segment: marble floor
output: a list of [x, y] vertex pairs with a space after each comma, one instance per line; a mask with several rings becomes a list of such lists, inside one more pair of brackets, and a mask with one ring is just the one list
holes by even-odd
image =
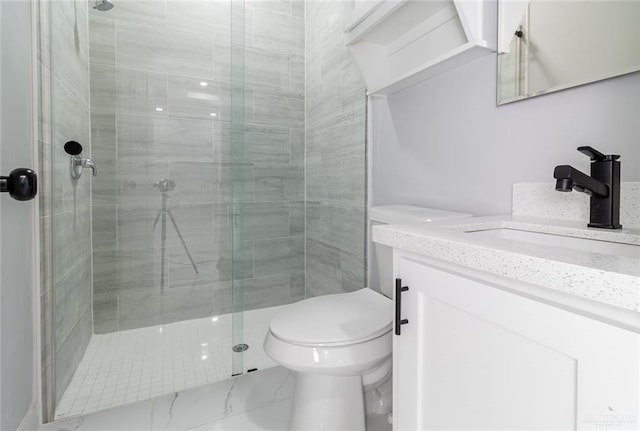
[[[276, 364], [263, 352], [262, 343], [272, 316], [282, 307], [278, 306], [248, 311], [235, 318], [229, 314], [105, 334], [93, 335], [85, 354], [56, 409], [55, 420], [86, 414], [167, 394], [175, 394], [185, 390], [229, 379], [234, 369], [232, 361], [236, 361], [236, 369], [244, 370], [272, 368]], [[233, 353], [232, 344], [239, 339], [250, 346], [244, 353]], [[232, 336], [234, 332], [243, 335], [234, 341]]]
[[[204, 386], [170, 394], [139, 402], [73, 418], [65, 419], [42, 426], [38, 431], [144, 431], [167, 430], [173, 431], [194, 430], [215, 430], [278, 431], [286, 429], [291, 406], [294, 378], [288, 370], [280, 367], [273, 367], [268, 369], [243, 375]], [[390, 431], [391, 427], [386, 420], [386, 415], [369, 415], [367, 419], [367, 431]]]

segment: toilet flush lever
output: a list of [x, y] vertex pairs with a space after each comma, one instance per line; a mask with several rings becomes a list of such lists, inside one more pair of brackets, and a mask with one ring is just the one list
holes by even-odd
[[401, 335], [401, 325], [407, 324], [409, 323], [408, 319], [401, 319], [401, 296], [402, 292], [410, 290], [408, 286], [402, 286], [402, 282], [400, 278], [396, 278], [395, 283], [395, 335]]

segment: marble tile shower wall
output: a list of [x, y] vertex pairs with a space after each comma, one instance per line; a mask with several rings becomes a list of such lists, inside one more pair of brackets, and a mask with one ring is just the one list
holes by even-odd
[[42, 347], [43, 418], [51, 418], [53, 405], [60, 399], [85, 351], [92, 333], [91, 311], [91, 232], [90, 179], [87, 175], [77, 181], [71, 179], [69, 172], [69, 159], [63, 149], [64, 143], [70, 139], [83, 143], [85, 156], [90, 154], [90, 140], [88, 6], [87, 2], [59, 1], [55, 2], [38, 2], [39, 25], [38, 30], [38, 80], [40, 87], [38, 141], [39, 139], [41, 188], [40, 198], [41, 272], [41, 321]]
[[306, 213], [306, 229], [307, 233], [306, 252], [307, 297], [356, 290], [366, 285], [366, 149], [365, 145], [366, 119], [366, 104], [365, 89], [358, 70], [345, 43], [343, 28], [343, 3], [327, 0], [315, 0], [307, 2], [306, 17], [306, 53], [307, 57], [306, 68], [306, 192], [307, 196]]
[[[244, 239], [233, 270], [244, 291], [244, 309], [252, 309], [285, 303], [304, 297], [304, 3], [300, 1], [262, 1], [245, 3], [245, 127], [244, 160], [231, 158], [230, 23], [230, 1], [135, 0], [119, 2], [108, 12], [90, 11], [90, 50], [92, 155], [100, 174], [93, 187], [94, 329], [97, 334], [229, 312], [231, 308], [232, 250], [232, 178], [241, 177], [234, 187], [242, 189], [242, 199], [234, 206], [241, 215], [235, 219]], [[162, 197], [153, 185], [163, 177], [176, 182], [167, 202], [199, 271], [194, 271], [171, 223], [167, 220], [167, 266], [165, 290], [161, 295], [161, 225], [153, 226]]]

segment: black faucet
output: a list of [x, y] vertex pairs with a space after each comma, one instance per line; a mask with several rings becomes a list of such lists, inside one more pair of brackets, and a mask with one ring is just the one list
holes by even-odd
[[554, 171], [557, 191], [568, 192], [574, 190], [590, 194], [590, 218], [589, 227], [612, 229], [618, 229], [622, 227], [619, 222], [620, 196], [620, 168], [619, 155], [604, 155], [590, 146], [583, 146], [576, 149], [591, 158], [591, 177], [568, 165], [557, 166]]

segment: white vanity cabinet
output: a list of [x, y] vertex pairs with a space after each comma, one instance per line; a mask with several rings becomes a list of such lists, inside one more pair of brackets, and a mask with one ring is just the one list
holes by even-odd
[[501, 430], [640, 429], [640, 336], [635, 329], [589, 317], [569, 308], [547, 303], [534, 297], [516, 293], [497, 282], [501, 277], [485, 278], [479, 272], [396, 249], [394, 253], [394, 275], [409, 289], [401, 293], [401, 318], [409, 321], [401, 326], [401, 335], [394, 336], [393, 354], [394, 368], [394, 430]]

